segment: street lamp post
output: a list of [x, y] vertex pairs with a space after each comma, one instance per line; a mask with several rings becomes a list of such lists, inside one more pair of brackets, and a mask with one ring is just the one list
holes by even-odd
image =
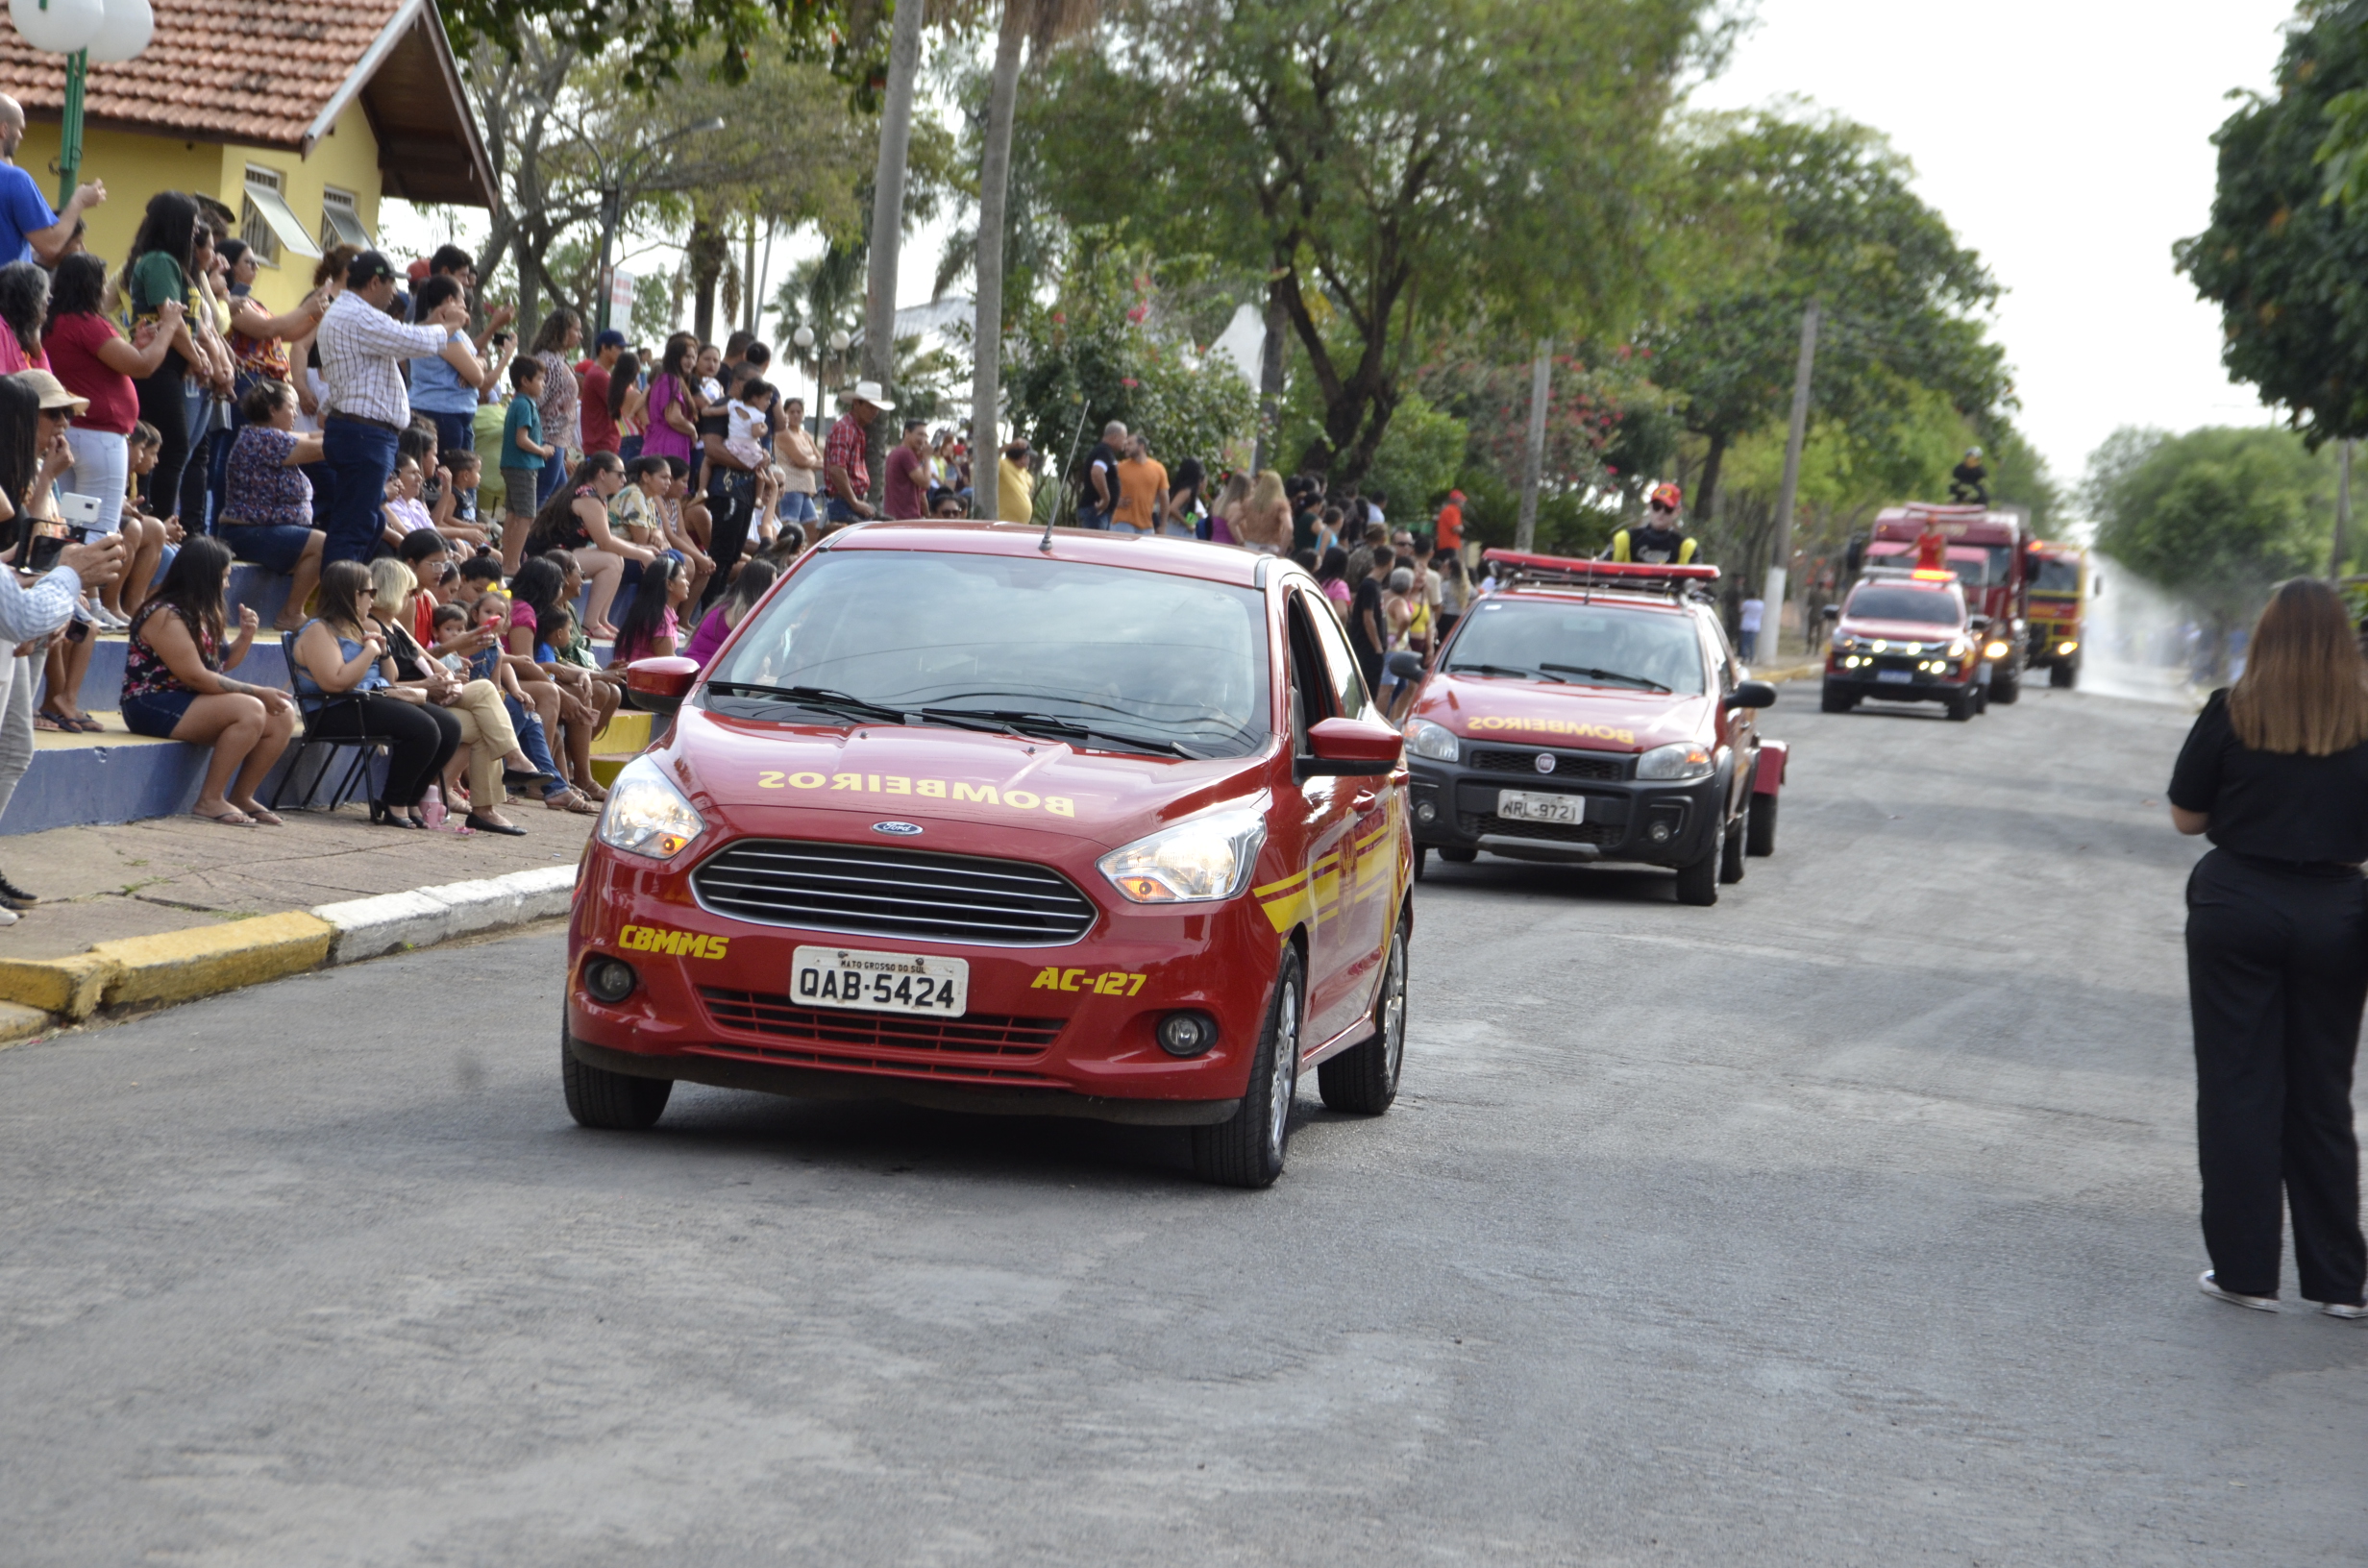
[[812, 357], [815, 382], [815, 398], [813, 405], [813, 416], [816, 420], [818, 429], [821, 407], [821, 376], [819, 356], [810, 355], [816, 340], [816, 335], [810, 326], [801, 324], [791, 336], [800, 355]]
[[[623, 184], [618, 172], [611, 169], [595, 145], [586, 137], [586, 143], [601, 165], [604, 186], [602, 192], [602, 227], [598, 273], [597, 332], [610, 328], [612, 283], [611, 259], [615, 233], [622, 221]], [[684, 136], [720, 131], [728, 124], [722, 116], [712, 116], [654, 141], [637, 151], [652, 152]], [[25, 4], [29, 0], [12, 0], [15, 4]]]
[[83, 112], [87, 65], [125, 61], [139, 56], [151, 39], [154, 22], [149, 0], [11, 0], [10, 16], [18, 33], [35, 48], [66, 56], [67, 66], [61, 123], [59, 208], [65, 208], [77, 186], [82, 155]]

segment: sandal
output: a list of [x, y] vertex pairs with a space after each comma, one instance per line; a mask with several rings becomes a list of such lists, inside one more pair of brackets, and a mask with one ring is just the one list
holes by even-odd
[[76, 732], [76, 728], [61, 715], [45, 708], [37, 711], [34, 723], [34, 727], [40, 731], [63, 733]]
[[274, 827], [285, 826], [284, 821], [274, 812], [260, 806], [237, 807], [256, 825]]
[[545, 796], [544, 803], [549, 810], [583, 815], [597, 815], [600, 809], [572, 788]]
[[65, 720], [66, 723], [73, 728], [86, 733], [105, 733], [105, 724], [86, 713], [78, 718]]
[[231, 807], [221, 814], [210, 814], [195, 809], [189, 814], [198, 819], [226, 825], [248, 827], [257, 825], [254, 820], [235, 807]]

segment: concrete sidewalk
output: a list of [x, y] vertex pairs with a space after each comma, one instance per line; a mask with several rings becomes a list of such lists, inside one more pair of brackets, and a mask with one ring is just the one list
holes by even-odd
[[352, 805], [333, 813], [286, 811], [284, 828], [236, 828], [184, 816], [110, 825], [76, 826], [0, 838], [0, 873], [43, 901], [0, 931], [0, 961], [63, 958], [83, 953], [97, 943], [295, 911], [348, 900], [576, 863], [595, 817], [559, 813], [521, 800], [504, 808], [527, 836], [406, 831], [370, 825], [365, 806]]

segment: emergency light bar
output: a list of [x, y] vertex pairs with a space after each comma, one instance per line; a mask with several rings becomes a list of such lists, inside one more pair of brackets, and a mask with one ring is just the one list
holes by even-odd
[[1499, 579], [1509, 584], [1609, 589], [1677, 595], [1717, 579], [1721, 574], [1715, 565], [1622, 562], [1553, 556], [1491, 548], [1483, 552], [1483, 560], [1497, 565]]

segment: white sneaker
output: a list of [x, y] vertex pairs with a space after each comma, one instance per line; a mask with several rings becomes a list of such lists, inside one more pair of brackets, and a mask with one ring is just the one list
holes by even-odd
[[17, 923], [20, 917], [13, 911], [0, 908], [0, 928]]
[[2258, 1311], [2275, 1312], [2279, 1310], [2276, 1298], [2246, 1295], [2227, 1290], [2216, 1284], [2212, 1271], [2208, 1270], [2199, 1276], [2199, 1288], [2208, 1295], [2233, 1305]]
[[2359, 1305], [2333, 1303], [2324, 1303], [2319, 1307], [2324, 1315], [2345, 1320], [2368, 1319], [2368, 1305]]

